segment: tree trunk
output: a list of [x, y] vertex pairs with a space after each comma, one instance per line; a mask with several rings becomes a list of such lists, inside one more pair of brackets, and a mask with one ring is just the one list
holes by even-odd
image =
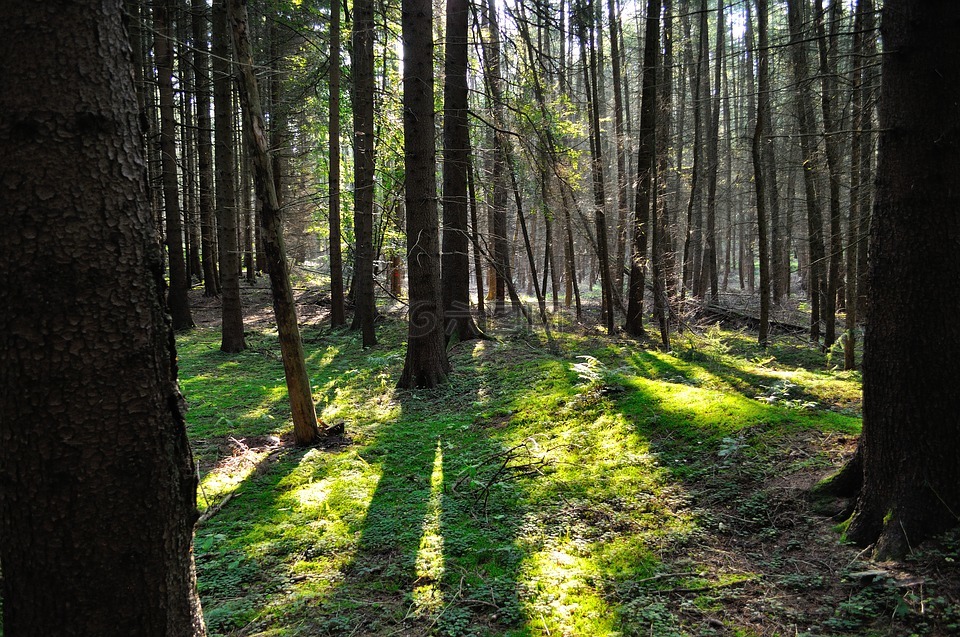
[[829, 347], [836, 341], [836, 310], [838, 289], [841, 281], [841, 272], [843, 257], [843, 247], [841, 229], [840, 189], [840, 139], [838, 135], [837, 110], [833, 103], [839, 99], [834, 73], [837, 68], [838, 29], [840, 17], [840, 6], [837, 0], [833, 0], [831, 7], [831, 22], [829, 39], [824, 24], [825, 14], [821, 0], [815, 0], [818, 51], [820, 65], [822, 114], [824, 126], [824, 143], [826, 151], [829, 185], [829, 206], [830, 248], [824, 313], [825, 317], [824, 346]]
[[607, 0], [611, 46], [611, 63], [614, 99], [614, 112], [617, 183], [617, 217], [613, 285], [617, 295], [622, 295], [625, 264], [628, 208], [627, 193], [627, 182], [624, 129], [624, 102], [622, 94], [621, 61], [619, 42], [619, 17], [615, 7], [615, 0]]
[[193, 64], [196, 92], [197, 116], [198, 175], [201, 242], [201, 253], [204, 281], [204, 296], [216, 296], [219, 292], [216, 252], [216, 234], [214, 206], [213, 173], [213, 160], [211, 140], [210, 103], [210, 64], [208, 51], [207, 6], [205, 0], [192, 0]]
[[470, 272], [469, 257], [467, 172], [469, 164], [468, 91], [467, 85], [469, 5], [468, 0], [448, 0], [446, 8], [446, 27], [443, 135], [443, 182], [442, 295], [446, 337], [462, 341], [478, 338], [482, 335], [473, 320], [470, 310], [469, 285]]
[[304, 359], [304, 355], [283, 241], [281, 218], [267, 145], [267, 137], [256, 78], [254, 74], [251, 47], [247, 29], [247, 12], [245, 0], [229, 0], [229, 15], [232, 25], [234, 46], [241, 77], [239, 84], [241, 105], [251, 132], [250, 138], [256, 187], [261, 206], [264, 245], [284, 368], [297, 444], [307, 445], [316, 441], [320, 434], [316, 413]]
[[181, 214], [179, 195], [175, 133], [176, 128], [172, 79], [173, 68], [172, 31], [170, 10], [174, 0], [162, 0], [154, 7], [154, 28], [157, 34], [155, 43], [161, 128], [160, 137], [164, 202], [170, 283], [168, 302], [175, 330], [184, 330], [194, 327], [187, 293], [189, 288], [183, 244]]
[[660, 22], [661, 0], [648, 0], [642, 77], [640, 122], [638, 144], [636, 201], [634, 211], [633, 256], [631, 263], [628, 306], [625, 328], [628, 333], [635, 336], [643, 336], [643, 306], [645, 290], [645, 277], [646, 235], [651, 206], [655, 201], [652, 178], [655, 164], [657, 117], [658, 106], [656, 102], [657, 89], [656, 84], [657, 60], [660, 43]]
[[811, 301], [810, 339], [817, 343], [820, 337], [821, 305], [825, 303], [826, 283], [823, 273], [825, 257], [822, 214], [817, 191], [817, 166], [816, 147], [812, 140], [815, 127], [815, 120], [810, 92], [806, 44], [802, 28], [801, 0], [788, 0], [788, 19], [790, 31], [790, 43], [793, 65], [793, 76], [798, 85], [796, 100], [800, 141], [802, 150], [809, 249], [810, 253], [810, 270], [808, 290]]
[[374, 79], [374, 0], [358, 0], [354, 6], [354, 25], [352, 33], [353, 48], [352, 53], [354, 137], [354, 227], [356, 244], [354, 274], [354, 284], [351, 291], [355, 300], [355, 315], [352, 328], [361, 330], [364, 348], [376, 345], [375, 326], [376, 310], [373, 267], [373, 215], [375, 196], [375, 180]]
[[440, 289], [440, 249], [437, 207], [434, 94], [433, 41], [433, 6], [431, 0], [402, 0], [403, 75], [403, 105], [409, 297], [408, 339], [404, 368], [398, 386], [402, 388], [433, 387], [445, 381], [449, 368], [445, 347], [443, 312]]
[[[752, 155], [756, 196], [758, 236], [760, 304], [759, 330], [758, 341], [760, 346], [765, 348], [768, 343], [770, 296], [770, 282], [769, 253], [766, 204], [768, 196], [761, 151], [763, 132], [768, 126], [764, 120], [766, 115], [770, 110], [767, 105], [761, 104], [756, 108], [757, 117], [752, 140]], [[758, 60], [758, 101], [769, 100], [769, 89], [768, 9], [767, 0], [757, 0]]]
[[[594, 42], [596, 29], [592, 7], [592, 0], [588, 0], [588, 7], [580, 7], [579, 30], [581, 57], [583, 61], [584, 84], [587, 92], [587, 108], [589, 119], [589, 134], [591, 138], [591, 145], [594, 221], [597, 248], [596, 255], [602, 294], [601, 319], [610, 335], [615, 332], [613, 289], [610, 273], [607, 235], [605, 182], [600, 125], [599, 80], [597, 49]], [[646, 256], [634, 254], [634, 260]], [[587, 52], [589, 47], [589, 59]]]
[[960, 262], [956, 254], [956, 239], [960, 234], [960, 74], [960, 41], [956, 37], [956, 7], [952, 1], [887, 0], [883, 8], [884, 55], [879, 113], [880, 134], [876, 202], [870, 240], [869, 298], [865, 331], [863, 429], [857, 454], [862, 462], [862, 486], [846, 537], [864, 546], [876, 543], [875, 554], [880, 558], [905, 554], [927, 537], [958, 524], [956, 512], [960, 510], [960, 449], [956, 429], [960, 398], [955, 386], [960, 373], [960, 324], [955, 319], [960, 306]]
[[2, 566], [3, 633], [12, 636], [70, 635], [180, 637], [204, 635], [191, 551], [197, 484], [185, 428], [183, 400], [178, 388], [173, 332], [165, 309], [163, 262], [148, 203], [139, 119], [120, 0], [49, 5], [45, 3], [4, 3], [0, 13], [0, 74], [9, 85], [0, 95], [0, 174], [4, 175], [0, 267], [5, 273], [0, 290], [0, 352], [0, 554]]
[[221, 350], [225, 352], [238, 352], [246, 349], [243, 327], [243, 319], [239, 285], [239, 244], [237, 238], [238, 207], [235, 186], [236, 159], [234, 133], [234, 111], [232, 103], [233, 77], [231, 70], [231, 49], [226, 0], [215, 0], [213, 7], [213, 27], [214, 117], [216, 152], [215, 158], [217, 179], [216, 198], [221, 287], [222, 291], [222, 333]]
[[329, 91], [330, 96], [329, 103], [329, 212], [328, 216], [331, 288], [331, 327], [338, 327], [345, 324], [343, 273], [341, 245], [341, 225], [340, 132], [340, 91], [341, 59], [340, 0], [332, 0], [331, 5], [330, 36], [331, 40], [330, 48]]

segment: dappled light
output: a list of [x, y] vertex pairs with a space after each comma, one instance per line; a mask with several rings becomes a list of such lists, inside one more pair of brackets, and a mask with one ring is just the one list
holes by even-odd
[[[451, 350], [454, 371], [445, 388], [399, 392], [392, 387], [402, 358], [390, 348], [367, 353], [344, 346], [349, 335], [329, 335], [314, 346], [307, 334], [307, 355], [324, 419], [343, 419], [348, 446], [302, 450], [281, 446], [246, 451], [258, 462], [222, 461], [204, 474], [203, 487], [234, 498], [198, 529], [198, 568], [208, 621], [214, 634], [262, 633], [294, 624], [329, 633], [456, 632], [467, 626], [481, 626], [488, 634], [605, 634], [618, 631], [680, 630], [696, 613], [673, 604], [671, 591], [701, 591], [723, 605], [776, 584], [765, 561], [722, 558], [741, 537], [790, 538], [779, 503], [792, 487], [764, 487], [776, 475], [819, 475], [840, 457], [834, 447], [859, 428], [855, 405], [844, 401], [857, 379], [758, 354], [754, 360], [732, 352], [742, 345], [737, 334], [713, 330], [708, 340], [671, 354], [641, 350], [629, 341], [604, 343], [570, 333], [560, 335], [566, 354], [549, 354], [534, 338], [459, 344]], [[223, 402], [218, 416], [206, 411], [190, 415], [192, 430], [204, 431], [208, 421], [236, 438], [251, 421], [230, 416], [244, 407]], [[186, 382], [188, 400], [218, 387], [208, 368]], [[206, 337], [183, 336], [188, 357]]]

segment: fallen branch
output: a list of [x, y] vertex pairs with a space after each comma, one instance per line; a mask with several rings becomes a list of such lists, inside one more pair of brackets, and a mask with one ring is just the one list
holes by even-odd
[[222, 510], [235, 494], [231, 493], [225, 496], [222, 500], [215, 505], [207, 508], [205, 512], [201, 515], [196, 524], [197, 528], [198, 527], [210, 519]]

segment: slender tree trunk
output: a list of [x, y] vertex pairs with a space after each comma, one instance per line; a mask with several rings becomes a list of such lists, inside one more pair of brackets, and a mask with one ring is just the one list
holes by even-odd
[[213, 164], [211, 137], [210, 102], [210, 64], [208, 50], [208, 27], [209, 21], [206, 2], [202, 0], [192, 0], [192, 17], [193, 45], [192, 54], [195, 79], [197, 111], [197, 140], [199, 199], [201, 240], [201, 251], [205, 296], [216, 296], [219, 292], [219, 284], [216, 253], [216, 233], [214, 205]]
[[823, 273], [825, 259], [823, 239], [823, 221], [817, 190], [816, 149], [812, 139], [814, 133], [815, 121], [810, 92], [806, 45], [802, 28], [802, 17], [800, 0], [788, 0], [788, 19], [790, 30], [790, 41], [793, 64], [793, 75], [798, 85], [796, 98], [799, 134], [802, 151], [810, 260], [810, 273], [808, 287], [811, 303], [810, 339], [814, 342], [819, 342], [822, 307], [826, 296], [826, 283]]
[[607, 0], [611, 46], [611, 62], [614, 98], [614, 114], [617, 181], [617, 218], [613, 284], [617, 295], [622, 295], [624, 278], [628, 212], [624, 120], [624, 102], [622, 93], [621, 60], [619, 41], [619, 20], [615, 0]]
[[831, 22], [829, 39], [824, 24], [825, 14], [821, 0], [815, 0], [817, 39], [820, 65], [822, 114], [824, 126], [824, 143], [826, 151], [829, 181], [830, 229], [830, 249], [825, 304], [825, 319], [824, 346], [829, 347], [836, 341], [836, 310], [838, 290], [840, 284], [843, 259], [843, 246], [841, 228], [841, 213], [840, 190], [841, 186], [840, 165], [840, 139], [838, 135], [837, 110], [833, 103], [839, 98], [836, 90], [834, 73], [837, 68], [838, 29], [840, 18], [840, 4], [835, 0], [831, 4]]
[[[186, 432], [183, 400], [178, 388], [174, 336], [164, 302], [164, 269], [148, 199], [139, 117], [120, 0], [102, 0], [51, 7], [48, 3], [3, 3], [0, 9], [0, 75], [8, 85], [0, 94], [0, 174], [4, 175], [0, 267], [5, 274], [0, 290], [0, 352], [0, 548], [4, 635], [23, 637], [58, 635], [201, 637], [205, 634], [191, 555], [197, 482]], [[160, 24], [166, 33], [167, 7], [163, 7]]]
[[[705, 293], [709, 285], [710, 300], [715, 302], [718, 298], [718, 286], [717, 229], [716, 224], [717, 192], [719, 173], [719, 154], [721, 75], [721, 59], [723, 55], [724, 13], [723, 0], [718, 0], [716, 57], [713, 102], [707, 111], [709, 128], [706, 153], [707, 157], [706, 169], [708, 174], [706, 212], [706, 227], [704, 239], [704, 251], [700, 274], [700, 289]], [[707, 11], [706, 0], [702, 0], [701, 25], [701, 42], [707, 45]], [[709, 59], [708, 53], [701, 52]]]
[[[597, 261], [602, 293], [601, 317], [609, 334], [615, 333], [613, 289], [610, 273], [607, 240], [607, 226], [605, 210], [606, 202], [603, 165], [602, 142], [600, 131], [600, 106], [599, 101], [597, 52], [594, 43], [595, 26], [593, 22], [592, 0], [589, 0], [589, 8], [581, 8], [581, 13], [589, 12], [591, 18], [590, 22], [583, 22], [583, 15], [579, 26], [581, 45], [581, 56], [584, 62], [584, 83], [587, 90], [588, 100], [589, 128], [591, 140], [591, 148], [594, 202], [594, 219], [597, 248]], [[586, 48], [588, 34], [590, 39], [589, 64]], [[635, 253], [634, 260], [639, 257]]]
[[478, 207], [475, 189], [472, 156], [468, 151], [467, 179], [471, 219], [471, 231], [474, 260], [475, 278], [477, 289], [477, 305], [480, 329], [485, 327], [486, 317], [486, 312], [484, 303], [485, 297], [483, 283], [483, 268], [481, 254]]
[[267, 138], [247, 26], [246, 0], [229, 0], [229, 14], [234, 37], [234, 46], [240, 72], [240, 98], [245, 118], [250, 128], [251, 146], [255, 181], [260, 202], [266, 255], [284, 368], [293, 421], [295, 438], [298, 444], [305, 445], [315, 442], [320, 435], [316, 413], [304, 359], [304, 354], [285, 252], [279, 208], [267, 145]]
[[631, 262], [629, 298], [625, 328], [630, 335], [639, 336], [644, 335], [643, 318], [643, 306], [645, 290], [645, 262], [647, 243], [647, 226], [650, 215], [651, 205], [655, 205], [655, 194], [653, 190], [653, 175], [655, 164], [657, 117], [658, 112], [656, 79], [658, 50], [660, 43], [660, 22], [661, 0], [648, 0], [643, 63], [639, 136], [638, 144], [636, 201], [634, 210], [633, 257]]
[[403, 105], [409, 296], [408, 340], [404, 368], [397, 386], [402, 388], [433, 387], [445, 381], [449, 368], [445, 347], [444, 322], [440, 286], [440, 248], [437, 206], [434, 99], [433, 34], [433, 6], [431, 0], [402, 0], [403, 74]]
[[331, 5], [330, 35], [331, 39], [330, 51], [329, 90], [330, 95], [329, 108], [329, 237], [331, 292], [331, 327], [338, 327], [345, 324], [343, 272], [341, 245], [341, 225], [340, 132], [340, 77], [341, 73], [340, 38], [340, 0], [332, 0]]
[[[764, 120], [770, 109], [763, 105], [756, 109], [757, 114], [752, 143], [752, 155], [756, 196], [760, 286], [760, 320], [758, 341], [761, 347], [766, 347], [768, 343], [770, 296], [770, 281], [769, 254], [766, 205], [767, 200], [766, 183], [761, 152], [763, 132], [767, 125]], [[758, 80], [759, 92], [757, 97], [759, 101], [769, 100], [769, 63], [768, 32], [768, 0], [757, 0], [758, 60]]]
[[154, 8], [154, 29], [157, 35], [155, 42], [160, 115], [161, 119], [160, 145], [162, 166], [163, 188], [170, 283], [168, 295], [168, 304], [173, 320], [174, 330], [185, 330], [194, 326], [187, 294], [189, 287], [183, 244], [181, 214], [177, 173], [176, 128], [172, 80], [173, 64], [171, 10], [174, 6], [174, 0], [161, 0]]

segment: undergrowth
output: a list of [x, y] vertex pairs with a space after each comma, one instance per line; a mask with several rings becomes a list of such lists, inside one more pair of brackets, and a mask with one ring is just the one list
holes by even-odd
[[[211, 635], [716, 635], [896, 633], [922, 624], [918, 605], [905, 602], [903, 614], [888, 618], [888, 601], [863, 601], [845, 587], [841, 572], [802, 565], [805, 542], [821, 542], [794, 489], [791, 502], [771, 481], [785, 476], [826, 471], [840, 460], [836, 445], [859, 432], [859, 375], [827, 369], [824, 355], [788, 340], [759, 351], [748, 334], [717, 329], [677, 338], [674, 353], [653, 352], [637, 341], [601, 338], [588, 331], [562, 331], [555, 335], [560, 354], [526, 329], [492, 330], [500, 340], [458, 343], [450, 351], [453, 370], [447, 385], [433, 391], [395, 391], [403, 360], [404, 324], [388, 319], [379, 329], [379, 346], [364, 351], [356, 333], [308, 327], [303, 337], [319, 415], [327, 422], [344, 421], [346, 437], [328, 448], [298, 449], [287, 444], [286, 396], [275, 331], [248, 333], [249, 350], [236, 355], [218, 352], [219, 332], [201, 329], [178, 337], [181, 383], [189, 405], [189, 429], [202, 478], [201, 510], [214, 507], [197, 532], [196, 555], [200, 592]], [[938, 616], [921, 618], [935, 628], [955, 619], [956, 608], [942, 597]], [[857, 556], [828, 535], [843, 563]], [[756, 596], [782, 596], [783, 602], [757, 601]]]

